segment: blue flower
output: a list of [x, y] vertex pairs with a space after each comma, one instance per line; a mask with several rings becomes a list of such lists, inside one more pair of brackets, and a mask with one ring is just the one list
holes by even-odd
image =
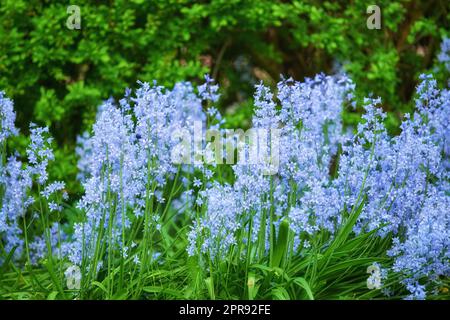
[[15, 123], [16, 114], [15, 114], [12, 100], [6, 97], [4, 92], [0, 90], [0, 122], [1, 120], [0, 127], [0, 143], [4, 143], [4, 142], [8, 137], [13, 136], [18, 134], [18, 130], [15, 126], [14, 121]]
[[444, 64], [445, 68], [446, 66], [447, 71], [450, 71], [450, 38], [444, 38], [441, 44], [441, 51], [438, 56], [438, 61]]

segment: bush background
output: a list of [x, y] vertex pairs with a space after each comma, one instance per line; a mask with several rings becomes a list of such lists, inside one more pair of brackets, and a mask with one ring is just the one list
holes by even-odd
[[[0, 0], [0, 88], [14, 101], [18, 116], [17, 124], [23, 134], [12, 142], [15, 149], [23, 151], [30, 121], [49, 126], [58, 146], [55, 163], [50, 167], [53, 178], [66, 180], [71, 193], [80, 191], [76, 179], [76, 158], [73, 153], [77, 136], [92, 125], [98, 105], [109, 97], [119, 98], [127, 88], [134, 88], [137, 80], [154, 81], [169, 86], [178, 81], [188, 80], [200, 83], [205, 73], [211, 74], [220, 83], [222, 96], [219, 106], [225, 114], [229, 126], [248, 127], [251, 113], [253, 85], [261, 80], [273, 85], [279, 80], [281, 74], [300, 80], [319, 72], [332, 73], [342, 69], [348, 72], [357, 85], [358, 97], [373, 95], [382, 97], [384, 109], [389, 112], [387, 123], [389, 129], [395, 133], [399, 118], [412, 107], [411, 101], [418, 74], [433, 69], [441, 39], [449, 34], [450, 2], [445, 0], [417, 1], [380, 0], [376, 1], [382, 12], [382, 30], [367, 30], [367, 1], [275, 1], [260, 0], [162, 1], [131, 0], [89, 1]], [[81, 30], [70, 30], [66, 27], [67, 7], [73, 3], [81, 8]], [[355, 123], [359, 118], [356, 112], [344, 114], [346, 124]]]

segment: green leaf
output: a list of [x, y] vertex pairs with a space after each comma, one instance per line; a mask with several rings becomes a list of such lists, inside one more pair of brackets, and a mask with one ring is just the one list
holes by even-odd
[[58, 291], [53, 291], [48, 295], [47, 300], [55, 300], [58, 294]]
[[101, 283], [97, 281], [93, 281], [92, 283], [95, 287], [96, 286], [106, 293], [108, 296], [108, 291], [105, 286]]
[[143, 290], [144, 291], [148, 293], [157, 293], [166, 294], [178, 299], [183, 299], [183, 296], [181, 292], [180, 291], [168, 288], [153, 286], [147, 286], [149, 287], [144, 287]]
[[272, 295], [275, 300], [289, 300], [291, 299], [289, 294], [285, 288], [283, 287], [277, 287], [272, 290]]
[[[17, 247], [18, 246], [14, 246], [10, 251], [7, 256], [5, 260], [4, 260], [0, 269], [0, 280], [7, 269], [8, 266]], [[4, 253], [3, 247], [2, 245], [2, 250]]]
[[287, 250], [288, 245], [289, 227], [289, 223], [285, 218], [281, 223], [279, 227], [279, 232], [278, 239], [275, 246], [274, 251], [272, 263], [272, 267], [279, 267], [281, 264], [284, 256]]
[[309, 285], [308, 281], [302, 277], [298, 277], [293, 279], [293, 282], [305, 290], [310, 300], [314, 300], [314, 297], [310, 286]]
[[250, 272], [248, 275], [247, 283], [248, 293], [248, 298], [249, 300], [253, 300], [256, 296], [258, 292], [259, 288], [259, 287], [257, 284], [257, 280], [254, 273]]
[[209, 277], [204, 280], [207, 287], [210, 298], [210, 299], [215, 300], [215, 296], [214, 287], [213, 279], [210, 277]]

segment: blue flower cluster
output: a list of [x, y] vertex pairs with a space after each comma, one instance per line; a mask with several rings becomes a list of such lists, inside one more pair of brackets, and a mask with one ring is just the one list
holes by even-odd
[[122, 234], [131, 224], [129, 213], [136, 218], [152, 216], [144, 221], [153, 230], [158, 230], [160, 226], [160, 218], [156, 210], [152, 210], [153, 202], [165, 204], [164, 189], [168, 181], [173, 180], [179, 170], [186, 170], [172, 161], [172, 151], [180, 142], [175, 132], [192, 131], [196, 121], [203, 123], [208, 116], [203, 110], [202, 102], [206, 100], [217, 101], [217, 86], [212, 84], [208, 77], [205, 85], [200, 86], [197, 93], [190, 82], [177, 83], [171, 91], [155, 84], [141, 83], [134, 96], [128, 91], [123, 99], [119, 101], [119, 106], [110, 100], [100, 106], [92, 135], [86, 134], [80, 137], [77, 152], [80, 158], [79, 162], [80, 176], [85, 192], [78, 205], [79, 209], [86, 213], [85, 221], [75, 224], [73, 241], [66, 246], [71, 262], [81, 266], [83, 260], [91, 260], [95, 254], [97, 239], [103, 235], [105, 230], [111, 230], [106, 244], [115, 250], [120, 250], [124, 256], [128, 255], [130, 244], [123, 243]]
[[382, 123], [386, 116], [380, 107], [381, 99], [365, 99], [363, 119], [354, 134], [344, 131], [341, 121], [341, 112], [346, 105], [353, 105], [352, 99], [353, 83], [343, 75], [333, 77], [320, 75], [301, 83], [290, 79], [281, 81], [278, 85], [277, 103], [269, 88], [259, 84], [256, 88], [253, 126], [281, 129], [279, 173], [270, 177], [264, 174], [264, 165], [238, 164], [234, 166], [235, 182], [232, 186], [215, 184], [204, 192], [206, 208], [205, 215], [196, 220], [189, 236], [190, 242], [188, 253], [192, 255], [203, 253], [213, 257], [222, 256], [236, 244], [237, 235], [247, 231], [251, 242], [266, 241], [265, 249], [269, 249], [269, 231], [287, 217], [292, 231], [295, 235], [294, 251], [300, 254], [310, 246], [309, 239], [323, 230], [335, 235], [346, 216], [358, 208], [362, 208], [354, 228], [355, 234], [374, 231], [381, 237], [394, 236], [393, 246], [388, 254], [394, 258], [393, 271], [401, 274], [412, 298], [421, 298], [439, 282], [440, 277], [449, 276], [450, 268], [450, 212], [449, 201], [450, 99], [448, 90], [439, 90], [436, 82], [431, 76], [423, 75], [417, 89], [416, 112], [412, 115], [407, 114], [401, 126], [401, 132], [398, 136], [390, 137]]
[[[12, 102], [0, 91], [0, 140], [1, 148], [0, 185], [0, 239], [6, 252], [14, 251], [14, 259], [22, 259], [26, 250], [30, 264], [36, 264], [48, 254], [69, 260], [83, 272], [88, 269], [97, 273], [118, 251], [123, 259], [132, 259], [137, 266], [156, 259], [159, 253], [148, 245], [153, 235], [161, 231], [167, 211], [187, 213], [183, 221], [192, 220], [188, 234], [187, 255], [220, 259], [234, 249], [240, 259], [267, 257], [281, 226], [290, 225], [289, 255], [304, 255], [313, 244], [316, 236], [326, 234], [331, 242], [351, 214], [358, 214], [352, 231], [356, 234], [373, 233], [379, 237], [392, 240], [392, 245], [386, 254], [393, 260], [393, 266], [372, 265], [368, 288], [379, 289], [386, 276], [385, 267], [399, 276], [411, 299], [423, 299], [440, 285], [442, 278], [450, 275], [450, 90], [440, 88], [432, 76], [422, 74], [416, 93], [414, 114], [405, 114], [398, 136], [389, 136], [383, 123], [386, 116], [381, 107], [381, 99], [365, 98], [361, 106], [364, 110], [361, 123], [352, 131], [342, 125], [342, 110], [358, 106], [353, 96], [355, 85], [345, 74], [330, 76], [320, 74], [301, 82], [286, 78], [278, 83], [276, 93], [262, 84], [256, 85], [253, 129], [278, 130], [277, 141], [262, 141], [260, 147], [279, 154], [275, 172], [273, 162], [236, 162], [231, 168], [233, 176], [228, 183], [216, 181], [222, 169], [213, 163], [196, 162], [192, 165], [174, 162], [173, 155], [180, 153], [180, 132], [194, 138], [191, 143], [202, 147], [203, 156], [209, 158], [211, 144], [195, 140], [195, 126], [226, 132], [220, 113], [211, 105], [219, 99], [218, 88], [209, 77], [197, 89], [189, 82], [178, 83], [170, 90], [155, 84], [141, 83], [133, 95], [129, 89], [118, 103], [108, 99], [101, 105], [91, 134], [86, 133], [78, 138], [79, 178], [85, 192], [76, 204], [83, 218], [73, 225], [73, 234], [67, 236], [62, 232], [59, 217], [67, 198], [64, 182], [49, 180], [48, 167], [54, 157], [49, 129], [30, 124], [30, 143], [26, 151], [27, 162], [22, 162], [18, 154], [8, 155], [6, 140], [17, 133]], [[138, 244], [124, 236], [136, 224], [144, 230]], [[449, 40], [445, 40], [439, 60], [448, 64]], [[43, 233], [28, 236], [28, 226], [37, 221]], [[167, 189], [179, 190], [167, 198]]]
[[[292, 229], [296, 235], [296, 247], [301, 241], [304, 246], [309, 246], [304, 234], [312, 234], [320, 228], [333, 230], [340, 219], [339, 214], [343, 207], [338, 191], [331, 187], [330, 170], [330, 163], [344, 137], [342, 130], [341, 112], [344, 101], [349, 99], [354, 85], [347, 77], [318, 75], [313, 79], [308, 79], [302, 83], [287, 79], [278, 84], [278, 100], [282, 106], [278, 107], [269, 88], [261, 84], [256, 87], [253, 126], [257, 128], [277, 128], [281, 130], [279, 145], [280, 155], [278, 175], [266, 175], [268, 163], [248, 164], [235, 164], [233, 168], [236, 179], [233, 186], [215, 184], [205, 192], [207, 207], [205, 216], [195, 223], [196, 227], [190, 233], [191, 244], [188, 250], [189, 254], [204, 253], [214, 256], [224, 254], [236, 241], [235, 237], [237, 228], [248, 228], [249, 238], [253, 243], [264, 238], [266, 250], [269, 248], [270, 229], [269, 225], [272, 218], [275, 226], [287, 215]], [[198, 244], [200, 238], [204, 243]], [[271, 217], [272, 211], [275, 218]]]
[[[17, 260], [23, 256], [25, 244], [24, 240], [27, 227], [34, 220], [47, 221], [46, 212], [62, 211], [60, 203], [67, 195], [63, 190], [65, 186], [63, 182], [57, 182], [49, 183], [47, 169], [50, 161], [54, 159], [53, 151], [51, 147], [52, 139], [49, 135], [48, 128], [39, 127], [34, 124], [30, 124], [30, 143], [25, 151], [29, 162], [25, 163], [19, 160], [20, 156], [16, 153], [8, 156], [6, 144], [6, 139], [19, 133], [14, 124], [15, 118], [12, 101], [4, 96], [4, 92], [0, 92], [0, 113], [2, 117], [2, 126], [0, 130], [1, 141], [0, 188], [1, 209], [0, 214], [0, 240], [3, 239], [5, 243], [4, 249], [7, 253], [14, 252], [13, 257]], [[35, 264], [49, 252], [43, 244], [52, 242], [55, 249], [58, 241], [56, 232], [52, 232], [45, 235], [46, 234], [33, 238], [28, 238], [30, 262]], [[33, 192], [34, 187], [41, 191], [37, 195], [37, 200]], [[48, 226], [42, 223], [41, 227], [45, 230]], [[54, 224], [53, 231], [57, 230], [58, 224]], [[43, 196], [44, 203], [40, 196]], [[31, 216], [26, 214], [30, 212]]]
[[15, 114], [12, 100], [6, 97], [3, 91], [0, 91], [0, 116], [1, 120], [0, 133], [0, 143], [3, 144], [8, 137], [13, 135], [17, 135], [18, 131], [14, 124], [16, 116]]

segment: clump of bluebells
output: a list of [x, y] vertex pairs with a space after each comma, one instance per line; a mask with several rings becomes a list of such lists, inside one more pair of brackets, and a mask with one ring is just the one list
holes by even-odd
[[[80, 158], [79, 165], [81, 179], [85, 192], [78, 204], [78, 208], [85, 213], [85, 218], [74, 225], [72, 240], [64, 248], [70, 261], [93, 274], [110, 264], [113, 258], [130, 259], [142, 270], [146, 270], [159, 254], [151, 244], [154, 238], [160, 234], [162, 224], [167, 220], [168, 210], [174, 200], [181, 202], [186, 199], [183, 195], [176, 194], [182, 183], [177, 178], [181, 173], [188, 174], [193, 170], [185, 165], [173, 163], [172, 155], [180, 140], [176, 133], [185, 132], [191, 137], [195, 122], [204, 123], [209, 116], [202, 107], [205, 101], [218, 101], [217, 87], [208, 76], [205, 84], [199, 87], [197, 93], [190, 82], [177, 83], [171, 91], [156, 84], [142, 83], [133, 95], [129, 89], [117, 105], [110, 99], [100, 106], [92, 135], [86, 134], [80, 137], [77, 152]], [[129, 239], [128, 234], [135, 232], [140, 235], [135, 239]], [[167, 194], [166, 188], [171, 188], [173, 192]], [[184, 178], [184, 185], [189, 182]]]
[[[155, 287], [153, 271], [162, 265], [184, 258], [211, 274], [224, 263], [231, 267], [240, 263], [270, 266], [278, 274], [287, 264], [332, 250], [346, 229], [355, 238], [371, 234], [370, 241], [384, 240], [390, 245], [381, 260], [361, 269], [366, 281], [363, 287], [370, 290], [388, 289], [389, 276], [397, 276], [407, 298], [423, 299], [437, 291], [450, 274], [450, 90], [440, 88], [432, 76], [422, 74], [416, 93], [414, 114], [405, 114], [398, 136], [389, 136], [383, 123], [386, 117], [379, 98], [366, 98], [360, 106], [352, 96], [356, 85], [344, 74], [329, 76], [321, 74], [300, 82], [284, 78], [274, 90], [261, 83], [255, 87], [253, 128], [267, 134], [256, 142], [257, 151], [268, 151], [255, 162], [247, 161], [254, 145], [246, 145], [237, 135], [226, 138], [234, 148], [243, 144], [241, 156], [230, 166], [214, 164], [213, 143], [195, 135], [197, 130], [213, 129], [225, 135], [224, 120], [213, 104], [219, 99], [218, 87], [210, 77], [198, 89], [188, 82], [177, 83], [172, 89], [143, 82], [135, 92], [128, 90], [118, 104], [110, 98], [100, 106], [92, 130], [78, 137], [79, 176], [84, 192], [71, 210], [78, 213], [66, 220], [65, 209], [68, 198], [63, 181], [49, 181], [48, 168], [54, 158], [49, 130], [30, 124], [30, 143], [24, 155], [8, 151], [7, 140], [18, 133], [12, 102], [0, 91], [2, 160], [0, 170], [0, 239], [3, 258], [12, 252], [14, 263], [27, 262], [28, 266], [44, 263], [59, 291], [64, 286], [83, 298], [95, 282], [110, 299], [128, 283], [134, 284], [130, 296], [138, 298]], [[355, 128], [344, 128], [341, 115], [344, 109], [359, 107], [365, 110], [361, 123]], [[245, 274], [249, 284], [259, 280], [255, 275]], [[62, 230], [66, 221], [75, 222], [67, 227], [72, 231], [67, 234]], [[171, 247], [183, 248], [173, 256], [168, 252]], [[236, 151], [226, 149], [222, 155], [223, 160]], [[56, 272], [67, 279], [54, 280]], [[214, 289], [211, 275], [206, 281]]]
[[[281, 106], [277, 107], [270, 89], [261, 84], [256, 87], [255, 100], [255, 114], [253, 120], [254, 127], [268, 129], [281, 128], [279, 145], [280, 155], [277, 175], [268, 175], [270, 163], [262, 162], [255, 164], [235, 164], [233, 168], [236, 180], [232, 186], [224, 185], [226, 192], [216, 185], [204, 192], [206, 207], [206, 215], [199, 220], [190, 234], [191, 243], [188, 250], [190, 255], [197, 253], [205, 253], [212, 256], [222, 255], [236, 243], [236, 229], [247, 229], [249, 237], [243, 236], [245, 242], [248, 238], [252, 242], [264, 241], [264, 247], [258, 255], [265, 255], [270, 246], [270, 238], [273, 234], [271, 222], [276, 226], [286, 215], [291, 222], [291, 228], [296, 232], [295, 247], [308, 246], [307, 235], [322, 227], [333, 229], [335, 220], [339, 218], [337, 214], [340, 204], [332, 198], [337, 193], [325, 188], [329, 181], [329, 165], [341, 139], [342, 124], [340, 115], [343, 102], [353, 85], [345, 76], [335, 78], [319, 75], [313, 79], [308, 79], [303, 83], [288, 79], [278, 83], [278, 96]], [[335, 208], [331, 207], [329, 203], [335, 203]], [[199, 239], [204, 244], [198, 245]], [[205, 233], [211, 235], [204, 238]], [[216, 239], [220, 234], [222, 239]], [[220, 225], [220, 231], [216, 230]]]
[[[4, 93], [0, 91], [0, 111], [2, 118], [2, 126], [0, 130], [1, 141], [0, 186], [1, 209], [0, 214], [0, 239], [2, 243], [2, 251], [6, 256], [12, 254], [13, 260], [18, 261], [25, 259], [31, 264], [36, 265], [39, 260], [49, 255], [52, 256], [56, 248], [61, 248], [61, 238], [63, 234], [60, 228], [60, 224], [56, 222], [59, 218], [53, 218], [51, 213], [62, 212], [62, 201], [68, 197], [64, 190], [64, 182], [49, 182], [47, 170], [50, 162], [55, 158], [51, 146], [52, 139], [49, 135], [48, 128], [38, 126], [34, 124], [30, 124], [30, 143], [26, 150], [26, 163], [21, 160], [22, 156], [16, 152], [10, 154], [7, 145], [7, 139], [18, 134], [18, 129], [14, 126], [15, 116], [12, 101], [5, 97]], [[54, 225], [50, 231], [50, 224]]]
[[[436, 81], [430, 76], [423, 75], [417, 89], [416, 112], [411, 115], [407, 114], [401, 126], [401, 133], [394, 137], [389, 136], [383, 124], [385, 118], [380, 99], [364, 99], [365, 115], [354, 134], [344, 131], [340, 115], [345, 105], [352, 105], [353, 83], [344, 76], [319, 76], [301, 83], [285, 79], [279, 83], [276, 98], [269, 88], [259, 84], [256, 89], [253, 125], [257, 127], [281, 128], [279, 171], [273, 175], [265, 175], [265, 163], [257, 165], [237, 164], [233, 167], [235, 178], [234, 184], [215, 184], [203, 192], [206, 213], [196, 221], [189, 235], [190, 243], [188, 250], [189, 255], [204, 254], [209, 257], [224, 256], [244, 242], [251, 255], [272, 255], [271, 246], [276, 235], [281, 233], [279, 225], [288, 220], [292, 236], [289, 255], [306, 255], [313, 241], [325, 232], [331, 235], [330, 242], [340, 231], [349, 214], [359, 212], [353, 228], [355, 234], [374, 232], [381, 238], [393, 237], [393, 243], [388, 255], [394, 258], [393, 271], [401, 275], [401, 281], [411, 294], [409, 298], [423, 298], [441, 285], [441, 280], [450, 275], [450, 241], [448, 235], [450, 228], [449, 185], [450, 103], [448, 90], [439, 90]], [[250, 259], [246, 250], [242, 250], [239, 259]], [[265, 242], [260, 251], [252, 248], [261, 246], [261, 241]]]

